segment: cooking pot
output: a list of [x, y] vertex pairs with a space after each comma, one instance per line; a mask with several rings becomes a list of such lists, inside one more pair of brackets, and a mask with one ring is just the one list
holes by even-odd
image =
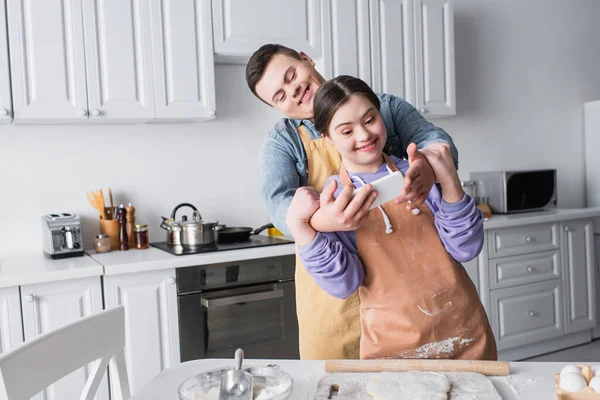
[[[188, 203], [181, 203], [174, 208], [169, 219], [162, 217], [163, 221], [160, 226], [167, 231], [167, 243], [170, 245], [180, 245], [185, 248], [193, 248], [211, 246], [216, 245], [217, 239], [215, 228], [219, 222], [215, 221], [203, 220], [196, 207]], [[186, 216], [183, 216], [181, 221], [177, 221], [176, 214], [180, 207], [190, 207], [193, 211], [192, 221], [188, 220]]]

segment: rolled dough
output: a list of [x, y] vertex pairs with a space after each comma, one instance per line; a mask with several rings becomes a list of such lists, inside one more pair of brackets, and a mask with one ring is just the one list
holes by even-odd
[[451, 386], [450, 382], [446, 376], [430, 372], [411, 371], [404, 373], [382, 373], [372, 377], [367, 383], [366, 387], [368, 394], [376, 400], [448, 400], [448, 396]]

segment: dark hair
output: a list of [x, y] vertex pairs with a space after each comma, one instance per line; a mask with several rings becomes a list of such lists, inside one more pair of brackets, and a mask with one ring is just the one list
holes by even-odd
[[[249, 87], [256, 97], [260, 99], [260, 98], [256, 92], [256, 86], [262, 77], [268, 65], [274, 56], [280, 54], [291, 57], [298, 60], [302, 60], [301, 55], [296, 51], [283, 45], [275, 44], [265, 44], [259, 48], [256, 52], [254, 52], [246, 66], [246, 80]], [[262, 99], [263, 102], [268, 103]]]
[[320, 86], [315, 95], [313, 104], [314, 114], [314, 125], [316, 130], [324, 135], [328, 135], [327, 131], [332, 118], [336, 111], [349, 100], [352, 95], [360, 95], [366, 97], [379, 111], [380, 102], [377, 96], [365, 82], [358, 78], [346, 75], [341, 75], [326, 82]]

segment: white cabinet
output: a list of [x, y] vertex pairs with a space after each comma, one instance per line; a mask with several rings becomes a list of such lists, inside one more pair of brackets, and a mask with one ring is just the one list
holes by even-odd
[[[78, 319], [103, 310], [101, 283], [101, 277], [90, 277], [63, 281], [25, 285], [21, 285], [21, 296], [24, 336], [26, 341], [30, 340], [43, 333], [54, 330]], [[39, 395], [34, 398], [53, 400], [78, 398], [82, 391], [92, 366], [91, 364], [64, 377], [43, 391], [43, 397]], [[100, 386], [95, 400], [108, 400], [108, 381], [105, 374]]]
[[104, 276], [105, 307], [109, 309], [118, 305], [124, 305], [126, 314], [126, 337], [125, 356], [132, 395], [145, 385], [164, 369], [180, 362], [179, 333], [177, 309], [177, 298], [175, 269], [130, 274]]
[[147, 1], [97, 0], [83, 0], [83, 17], [85, 29], [85, 52], [87, 75], [88, 99], [89, 111], [91, 119], [135, 120], [139, 122], [154, 118], [154, 99], [152, 77], [152, 60], [150, 12]]
[[575, 332], [587, 329], [593, 329], [596, 325], [596, 280], [593, 243], [593, 226], [591, 220], [576, 220], [562, 223], [562, 244], [563, 272], [567, 279], [568, 285], [565, 285], [565, 296], [568, 300], [565, 314], [566, 320], [565, 328], [567, 333]]
[[[590, 341], [597, 322], [597, 277], [594, 251], [593, 218], [579, 217], [574, 219], [562, 218], [558, 212], [556, 220], [547, 220], [540, 223], [527, 223], [486, 230], [486, 242], [482, 252], [478, 258], [479, 264], [480, 297], [491, 320], [501, 359], [520, 359], [558, 350]], [[534, 212], [523, 217], [532, 217]]]
[[490, 319], [497, 343], [498, 350], [524, 345], [547, 339], [558, 337], [563, 334], [563, 294], [561, 280], [554, 280], [536, 284], [524, 285], [491, 291], [491, 308]]
[[330, 0], [330, 9], [325, 9], [324, 16], [331, 19], [331, 36], [325, 36], [331, 44], [323, 43], [330, 52], [325, 58], [331, 60], [323, 75], [328, 78], [343, 74], [357, 76], [369, 84], [375, 92], [394, 94], [408, 101], [427, 117], [456, 115], [455, 98], [454, 45], [453, 11], [450, 0], [359, 0], [355, 2], [347, 2], [343, 0]]
[[19, 287], [9, 287], [7, 288], [0, 288], [0, 354], [8, 351], [23, 342], [23, 336], [20, 299], [19, 291]]
[[[179, 1], [157, 0], [48, 0], [42, 1], [8, 0], [8, 31], [10, 40], [14, 122], [29, 123], [145, 122], [150, 121], [213, 119], [215, 115], [215, 91], [210, 0], [183, 0]], [[2, 90], [2, 48], [0, 44], [0, 90]], [[0, 91], [0, 115], [3, 106]]]
[[215, 117], [215, 88], [212, 25], [210, 0], [151, 0], [153, 34], [152, 39], [154, 59], [154, 82], [156, 117], [161, 120], [174, 119], [210, 119]]
[[303, 51], [313, 58], [320, 58], [322, 54], [322, 37], [323, 23], [328, 24], [328, 20], [322, 15], [321, 0], [212, 0], [212, 10], [214, 31], [213, 35], [215, 58], [216, 62], [235, 63], [246, 63], [253, 52], [263, 45], [268, 43], [281, 44], [299, 51]]
[[8, 26], [10, 49], [10, 60], [13, 100], [14, 122], [28, 121], [47, 122], [52, 121], [87, 120], [87, 101], [82, 13], [80, 0], [47, 0], [41, 1], [7, 0]]
[[8, 42], [6, 20], [6, 7], [4, 1], [0, 1], [0, 124], [6, 124], [11, 122], [13, 112], [12, 105], [10, 79], [9, 62]]
[[447, 116], [456, 114], [455, 95], [454, 44], [453, 11], [450, 0], [414, 0], [415, 14], [416, 94], [416, 102], [415, 107], [426, 116]]

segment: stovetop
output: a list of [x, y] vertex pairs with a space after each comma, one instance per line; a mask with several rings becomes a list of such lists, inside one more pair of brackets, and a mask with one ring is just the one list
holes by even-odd
[[261, 235], [253, 235], [248, 239], [243, 241], [228, 243], [220, 243], [213, 246], [193, 248], [185, 248], [181, 246], [174, 246], [170, 245], [165, 242], [150, 243], [150, 245], [177, 256], [182, 255], [187, 255], [223, 251], [234, 250], [258, 247], [277, 245], [288, 244], [295, 243], [292, 241], [285, 239]]

